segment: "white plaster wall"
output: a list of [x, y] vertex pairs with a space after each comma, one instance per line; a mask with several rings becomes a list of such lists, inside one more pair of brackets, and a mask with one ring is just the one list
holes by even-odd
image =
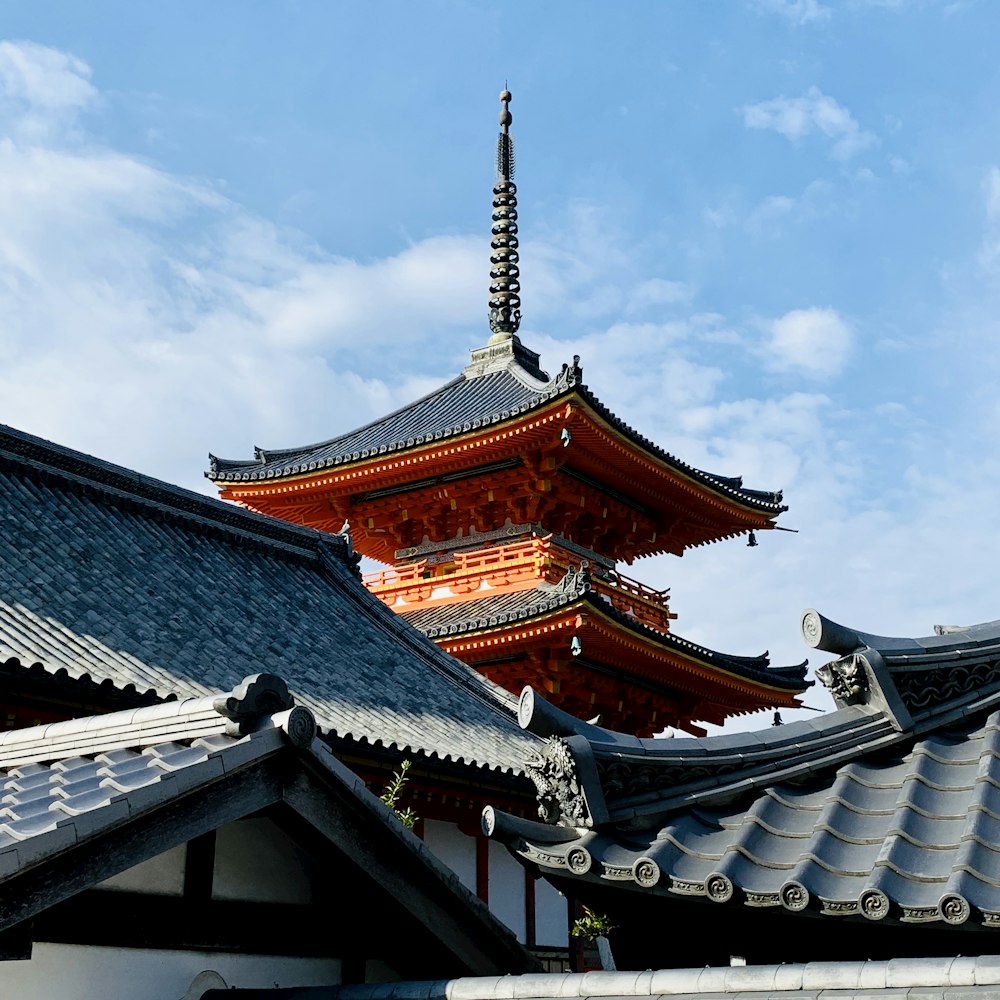
[[181, 895], [183, 891], [186, 854], [186, 845], [180, 845], [114, 876], [98, 884], [97, 888], [121, 891], [129, 891], [163, 895]]
[[5, 961], [0, 968], [0, 998], [24, 1000], [181, 1000], [197, 973], [207, 970], [217, 971], [230, 987], [257, 988], [333, 985], [340, 984], [340, 960], [188, 951], [157, 951], [36, 943], [30, 961]]
[[519, 941], [524, 942], [526, 933], [525, 920], [525, 871], [511, 856], [505, 847], [492, 840], [489, 843], [489, 904], [492, 912], [515, 933]]
[[457, 875], [464, 886], [474, 893], [476, 892], [476, 844], [475, 839], [461, 832], [455, 824], [427, 819], [424, 823], [424, 841], [430, 850]]
[[567, 947], [569, 943], [567, 901], [552, 885], [542, 879], [537, 879], [534, 884], [535, 900], [536, 943], [539, 947]]
[[315, 867], [311, 859], [281, 832], [271, 820], [264, 818], [251, 818], [237, 821], [219, 828], [216, 834], [216, 849], [213, 879], [213, 899], [305, 904], [315, 901], [313, 877]]

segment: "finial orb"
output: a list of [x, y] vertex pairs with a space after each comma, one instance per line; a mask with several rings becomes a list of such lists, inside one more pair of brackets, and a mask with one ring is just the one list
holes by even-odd
[[501, 91], [499, 96], [499, 100], [506, 103], [512, 101], [512, 96], [510, 91], [505, 89], [506, 90]]

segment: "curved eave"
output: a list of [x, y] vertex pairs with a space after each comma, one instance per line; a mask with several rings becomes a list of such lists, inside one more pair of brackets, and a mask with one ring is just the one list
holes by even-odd
[[687, 464], [640, 434], [618, 417], [584, 386], [575, 388], [581, 402], [589, 412], [591, 419], [617, 440], [628, 445], [633, 452], [641, 455], [652, 465], [669, 473], [672, 479], [688, 484], [702, 494], [706, 491], [725, 503], [726, 507], [737, 507], [773, 519], [789, 508], [781, 502], [779, 492], [756, 491], [744, 489], [740, 480], [717, 476]]
[[[674, 658], [679, 657], [696, 666], [709, 668], [714, 678], [721, 675], [731, 680], [734, 686], [751, 686], [755, 690], [764, 690], [787, 696], [802, 693], [809, 685], [804, 679], [804, 667], [801, 681], [771, 676], [766, 673], [768, 661], [766, 657], [737, 657], [717, 652], [670, 633], [662, 633], [620, 612], [593, 595], [588, 595], [588, 605], [595, 617], [600, 619], [607, 634], [616, 638], [620, 637], [623, 629], [638, 643], [660, 649]], [[798, 704], [794, 699], [789, 699], [788, 705]], [[739, 660], [745, 661], [743, 673]]]
[[427, 760], [437, 761], [484, 774], [519, 777], [524, 775], [523, 767], [510, 764], [494, 764], [471, 755], [455, 754], [418, 746], [410, 742], [372, 737], [362, 732], [356, 733], [352, 730], [320, 725], [318, 729], [321, 739], [332, 746], [350, 745], [359, 748], [371, 748], [374, 752], [383, 751], [419, 762]]
[[[478, 451], [502, 452], [512, 450], [526, 434], [547, 426], [553, 438], [575, 412], [585, 415], [607, 447], [615, 448], [628, 464], [637, 465], [640, 474], [676, 488], [691, 497], [694, 505], [709, 503], [723, 518], [737, 520], [733, 527], [712, 526], [710, 537], [690, 543], [694, 546], [737, 536], [754, 529], [767, 529], [787, 507], [778, 502], [760, 499], [749, 492], [726, 484], [723, 480], [687, 465], [628, 429], [587, 393], [575, 387], [531, 407], [523, 406], [513, 415], [506, 411], [424, 441], [418, 437], [393, 449], [356, 452], [325, 463], [311, 461], [267, 474], [259, 467], [246, 467], [238, 474], [210, 477], [225, 497], [253, 505], [253, 501], [321, 491], [371, 489], [375, 482], [395, 483], [425, 475], [438, 464], [466, 463]], [[651, 548], [650, 553], [671, 551], [668, 544]]]
[[416, 447], [453, 438], [510, 420], [511, 416], [530, 413], [571, 391], [564, 385], [541, 383], [529, 373], [514, 366], [508, 372], [492, 373], [509, 379], [511, 391], [518, 394], [528, 393], [530, 398], [512, 401], [509, 405], [432, 430], [408, 435], [390, 443], [350, 450], [316, 459], [309, 457], [405, 416], [409, 412], [444, 397], [450, 390], [479, 381], [459, 376], [434, 391], [380, 419], [323, 442], [298, 448], [274, 450], [256, 449], [256, 458], [252, 460], [228, 460], [209, 455], [212, 468], [204, 474], [221, 487], [224, 483], [249, 482], [270, 482], [299, 475], [303, 472], [323, 471], [372, 459], [402, 454]]
[[280, 475], [256, 478], [247, 472], [240, 480], [212, 479], [226, 497], [246, 502], [251, 498], [276, 497], [301, 492], [323, 491], [333, 489], [373, 489], [373, 481], [379, 479], [389, 483], [402, 482], [423, 475], [437, 463], [467, 462], [470, 455], [481, 449], [501, 450], [508, 441], [516, 445], [524, 434], [559, 420], [563, 404], [560, 400], [526, 414], [520, 413], [514, 418], [507, 417], [503, 422], [481, 421], [472, 430], [457, 429], [454, 435], [445, 435], [425, 443], [414, 442], [393, 452], [357, 453], [348, 461], [307, 468], [293, 467]]
[[[477, 619], [426, 630], [425, 634], [447, 650], [459, 653], [490, 640], [491, 645], [507, 644], [530, 638], [541, 630], [551, 632], [576, 627], [576, 618], [586, 614], [590, 627], [599, 630], [606, 640], [621, 648], [631, 648], [635, 654], [656, 659], [656, 667], [628, 672], [637, 678], [711, 697], [711, 689], [721, 686], [737, 694], [763, 702], [762, 707], [793, 707], [799, 704], [795, 696], [807, 688], [807, 683], [741, 672], [734, 659], [668, 633], [661, 633], [612, 608], [596, 595], [588, 593], [498, 616], [496, 621]], [[678, 670], [697, 681], [686, 686], [680, 677], [663, 674]], [[747, 663], [766, 662], [763, 658], [748, 658]]]
[[[559, 829], [550, 834], [540, 828], [525, 829], [520, 845], [509, 837], [510, 824], [496, 824], [509, 848], [550, 872], [665, 895], [700, 897], [716, 903], [742, 902], [748, 905], [919, 923], [976, 923], [1000, 928], [1000, 882], [995, 875], [998, 844], [992, 798], [998, 784], [1000, 721], [995, 696], [982, 712], [961, 718], [954, 729], [931, 731], [919, 737], [887, 731], [870, 715], [868, 737], [854, 743], [848, 726], [824, 756], [814, 759], [792, 752], [773, 769], [753, 771], [747, 768], [703, 779], [701, 790], [672, 786], [659, 804], [659, 821], [639, 834], [634, 826], [623, 836], [611, 823], [593, 831]], [[637, 814], [633, 809], [617, 818], [629, 822]], [[650, 762], [638, 760], [645, 781]], [[656, 820], [655, 802], [646, 811]]]

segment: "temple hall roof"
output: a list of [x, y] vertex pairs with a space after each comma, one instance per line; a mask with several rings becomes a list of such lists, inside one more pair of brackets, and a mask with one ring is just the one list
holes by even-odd
[[780, 493], [744, 489], [741, 479], [716, 475], [690, 466], [638, 433], [609, 409], [585, 386], [577, 359], [551, 379], [537, 367], [537, 355], [522, 347], [515, 337], [507, 351], [485, 365], [471, 364], [462, 374], [426, 396], [374, 422], [324, 442], [286, 450], [256, 449], [255, 459], [231, 460], [210, 456], [211, 468], [205, 475], [220, 485], [277, 480], [396, 453], [463, 435], [537, 411], [555, 401], [577, 399], [633, 445], [674, 472], [727, 499], [761, 513], [777, 514], [785, 510]]
[[280, 522], [172, 486], [4, 427], [0, 443], [0, 654], [49, 671], [163, 696], [196, 697], [231, 687], [250, 670], [279, 671], [322, 727], [341, 737], [515, 773], [535, 739], [517, 729], [510, 696], [443, 652], [376, 600], [361, 585], [348, 539]]
[[811, 611], [803, 616], [803, 634], [810, 645], [842, 654], [817, 672], [836, 698], [839, 710], [817, 720], [705, 739], [639, 740], [569, 720], [530, 691], [521, 697], [521, 724], [550, 740], [545, 751], [528, 769], [537, 786], [543, 825], [489, 813], [485, 823], [518, 854], [548, 874], [669, 897], [911, 923], [1000, 927], [1000, 623], [939, 631], [925, 639], [884, 638], [844, 628]]

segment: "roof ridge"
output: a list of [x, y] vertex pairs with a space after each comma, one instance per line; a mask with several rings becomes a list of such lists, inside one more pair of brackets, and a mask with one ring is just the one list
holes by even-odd
[[[380, 625], [391, 629], [396, 640], [406, 646], [430, 668], [465, 689], [469, 694], [508, 722], [514, 721], [516, 710], [513, 696], [474, 670], [445, 652], [421, 632], [377, 599], [372, 599], [370, 594], [362, 587], [346, 590], [346, 596], [360, 612], [371, 618], [381, 617]], [[505, 715], [504, 708], [509, 710], [510, 716]]]
[[[462, 380], [464, 376], [460, 374], [420, 397], [374, 420], [325, 440], [301, 446], [281, 449], [267, 449], [255, 447], [255, 462], [262, 464], [274, 460], [316, 450], [330, 446], [341, 440], [382, 424], [404, 413], [415, 405], [431, 400], [454, 384]], [[252, 463], [252, 461], [219, 459], [214, 456], [209, 456], [217, 462], [229, 464], [234, 463], [241, 467]]]
[[92, 745], [113, 743], [115, 748], [172, 741], [218, 733], [236, 737], [247, 735], [263, 726], [266, 719], [273, 718], [284, 724], [289, 713], [296, 712], [299, 717], [286, 720], [290, 727], [299, 728], [312, 719], [311, 731], [316, 734], [315, 718], [310, 710], [296, 706], [284, 680], [276, 674], [262, 672], [246, 677], [229, 692], [165, 701], [151, 705], [0, 732], [0, 767], [15, 767], [32, 761], [65, 758], [69, 752], [78, 755]]

